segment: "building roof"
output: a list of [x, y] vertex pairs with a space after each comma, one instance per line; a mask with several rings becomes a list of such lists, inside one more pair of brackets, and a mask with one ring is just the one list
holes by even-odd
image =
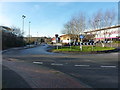
[[107, 27], [103, 28], [90, 31], [83, 32], [86, 33], [98, 31], [107, 30], [108, 29], [119, 28], [120, 26], [120, 25], [115, 26]]
[[6, 26], [0, 26], [0, 28], [4, 28], [6, 30], [11, 31], [12, 29]]
[[72, 36], [76, 35], [74, 34], [65, 34], [63, 35], [59, 36], [61, 37]]

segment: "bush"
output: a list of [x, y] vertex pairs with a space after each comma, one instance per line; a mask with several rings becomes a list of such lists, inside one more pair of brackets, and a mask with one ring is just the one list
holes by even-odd
[[2, 49], [5, 49], [13, 47], [17, 47], [24, 46], [25, 45], [25, 41], [24, 41], [22, 36], [18, 36], [11, 32], [8, 32], [2, 31]]

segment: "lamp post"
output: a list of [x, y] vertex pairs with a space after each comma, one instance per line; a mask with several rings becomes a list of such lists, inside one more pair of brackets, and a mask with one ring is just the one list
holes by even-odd
[[38, 44], [38, 31], [37, 33], [37, 46]]
[[24, 33], [24, 19], [27, 17], [24, 15], [22, 15], [23, 22], [22, 29], [22, 36]]
[[30, 24], [31, 22], [29, 20], [29, 48], [30, 46]]

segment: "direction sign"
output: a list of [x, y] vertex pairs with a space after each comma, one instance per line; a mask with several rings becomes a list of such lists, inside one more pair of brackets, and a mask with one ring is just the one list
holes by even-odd
[[85, 37], [84, 35], [80, 35], [80, 37], [81, 39]]

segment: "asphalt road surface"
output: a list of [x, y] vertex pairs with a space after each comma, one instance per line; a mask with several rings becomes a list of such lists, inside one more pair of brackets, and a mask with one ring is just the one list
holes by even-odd
[[[3, 87], [6, 88], [17, 88], [15, 87], [22, 88], [48, 88], [118, 88], [118, 53], [97, 54], [87, 54], [83, 55], [77, 54], [67, 54], [57, 53], [47, 52], [48, 47], [50, 47], [46, 44], [44, 44], [42, 45], [34, 48], [19, 50], [13, 50], [3, 53], [3, 79], [4, 83]], [[14, 78], [16, 83], [13, 85], [11, 85], [9, 78], [9, 74], [7, 74], [10, 70], [15, 73], [14, 75], [18, 76], [17, 79]], [[20, 82], [24, 82], [24, 86], [23, 84], [19, 84], [19, 79], [22, 78], [21, 80], [23, 80]], [[7, 86], [6, 84], [7, 82]]]

